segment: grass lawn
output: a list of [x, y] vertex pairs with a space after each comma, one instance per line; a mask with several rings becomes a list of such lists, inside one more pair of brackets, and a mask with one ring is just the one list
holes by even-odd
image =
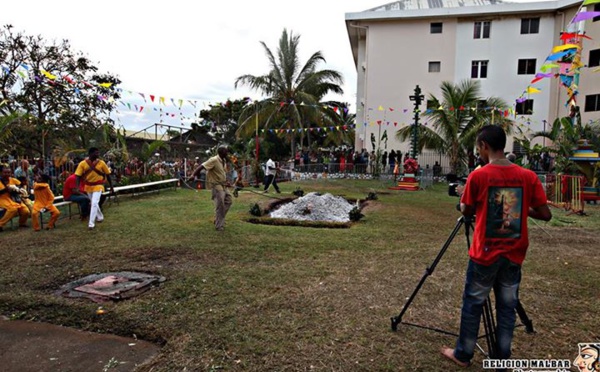
[[[370, 190], [377, 192], [378, 200], [370, 201], [363, 211], [365, 217], [350, 228], [334, 229], [264, 225], [245, 222], [252, 203], [267, 204], [271, 200], [261, 195], [242, 190], [229, 213], [225, 232], [216, 232], [213, 226], [213, 209], [209, 191], [178, 190], [124, 200], [105, 209], [106, 220], [93, 231], [77, 219], [61, 219], [56, 230], [36, 233], [30, 230], [0, 232], [0, 313], [15, 318], [49, 322], [90, 331], [136, 337], [164, 345], [158, 357], [141, 371], [286, 370], [345, 371], [454, 370], [454, 366], [437, 356], [441, 345], [454, 345], [454, 337], [402, 325], [397, 332], [390, 331], [390, 317], [398, 314], [428, 265], [432, 263], [460, 215], [455, 209], [458, 199], [446, 195], [446, 185], [438, 185], [426, 191], [410, 192], [387, 190], [388, 184], [378, 181], [322, 180], [280, 184], [284, 196], [299, 187], [306, 192], [317, 191], [364, 199]], [[538, 333], [530, 336], [518, 327], [513, 344], [513, 358], [557, 358], [574, 360], [579, 342], [599, 342], [600, 268], [600, 206], [586, 206], [587, 216], [569, 216], [562, 210], [552, 209], [556, 219], [548, 223], [530, 223], [530, 250], [523, 268], [521, 300]], [[465, 238], [460, 232], [402, 320], [457, 332], [467, 256]], [[111, 271], [138, 271], [163, 275], [168, 281], [138, 297], [125, 301], [102, 304], [108, 312], [97, 316], [98, 303], [59, 297], [53, 293], [62, 285], [87, 275]], [[481, 370], [482, 353], [476, 353], [473, 370]]]

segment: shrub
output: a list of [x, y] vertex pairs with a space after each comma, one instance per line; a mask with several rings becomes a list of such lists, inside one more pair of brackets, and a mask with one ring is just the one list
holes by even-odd
[[355, 222], [360, 220], [364, 216], [361, 212], [359, 207], [355, 206], [349, 213], [349, 217], [351, 221]]
[[251, 215], [259, 217], [262, 216], [262, 211], [260, 207], [256, 202], [255, 204], [251, 206], [249, 212]]

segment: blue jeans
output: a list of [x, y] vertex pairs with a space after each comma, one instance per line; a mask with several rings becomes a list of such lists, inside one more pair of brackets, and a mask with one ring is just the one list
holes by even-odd
[[70, 199], [65, 199], [65, 200], [78, 203], [80, 209], [80, 213], [82, 218], [86, 218], [89, 216], [90, 212], [90, 200], [87, 196], [81, 195], [72, 195], [68, 198]]
[[521, 278], [521, 267], [502, 257], [490, 266], [483, 266], [470, 260], [467, 269], [461, 316], [460, 331], [454, 354], [457, 359], [463, 362], [469, 362], [474, 354], [474, 349], [477, 341], [483, 306], [492, 288], [494, 288], [496, 304], [496, 316], [497, 326], [496, 330], [497, 348], [496, 359], [508, 359], [511, 355], [511, 345], [516, 318], [516, 307], [518, 303], [518, 291]]

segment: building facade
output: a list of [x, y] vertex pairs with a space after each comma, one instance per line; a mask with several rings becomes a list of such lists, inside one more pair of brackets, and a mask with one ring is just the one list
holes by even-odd
[[[418, 84], [426, 98], [419, 108], [423, 114], [429, 94], [440, 98], [442, 81], [460, 82], [466, 79], [476, 79], [480, 82], [482, 97], [498, 96], [513, 107], [509, 112], [498, 112], [499, 115], [508, 115], [523, 131], [531, 133], [548, 129], [556, 118], [569, 115], [570, 109], [568, 92], [560, 83], [560, 79], [551, 77], [531, 83], [556, 46], [562, 45], [561, 32], [584, 32], [589, 38], [582, 39], [581, 60], [584, 66], [580, 70], [576, 103], [580, 108], [582, 122], [596, 121], [600, 120], [600, 73], [598, 69], [600, 54], [600, 17], [580, 22], [571, 22], [581, 10], [600, 11], [600, 3], [581, 8], [581, 0], [566, 0], [525, 3], [511, 3], [494, 0], [402, 0], [358, 13], [346, 13], [346, 25], [357, 70], [357, 89], [356, 148], [371, 151], [373, 137], [379, 144], [383, 132], [388, 135], [387, 150], [409, 151], [410, 144], [397, 141], [394, 134], [400, 127], [413, 124], [414, 106], [409, 98]], [[427, 120], [424, 116], [419, 123], [427, 125]], [[529, 86], [540, 92], [527, 91]], [[512, 150], [509, 142], [506, 150]], [[555, 68], [548, 72], [559, 72]]]

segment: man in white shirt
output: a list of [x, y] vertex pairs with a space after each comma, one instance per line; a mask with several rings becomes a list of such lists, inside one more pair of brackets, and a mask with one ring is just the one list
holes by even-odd
[[269, 159], [266, 164], [266, 169], [265, 173], [266, 175], [266, 179], [264, 187], [264, 193], [268, 192], [268, 188], [270, 187], [271, 183], [275, 189], [277, 193], [280, 193], [280, 190], [277, 184], [276, 179], [276, 175], [279, 168], [276, 165], [274, 161], [270, 158]]

